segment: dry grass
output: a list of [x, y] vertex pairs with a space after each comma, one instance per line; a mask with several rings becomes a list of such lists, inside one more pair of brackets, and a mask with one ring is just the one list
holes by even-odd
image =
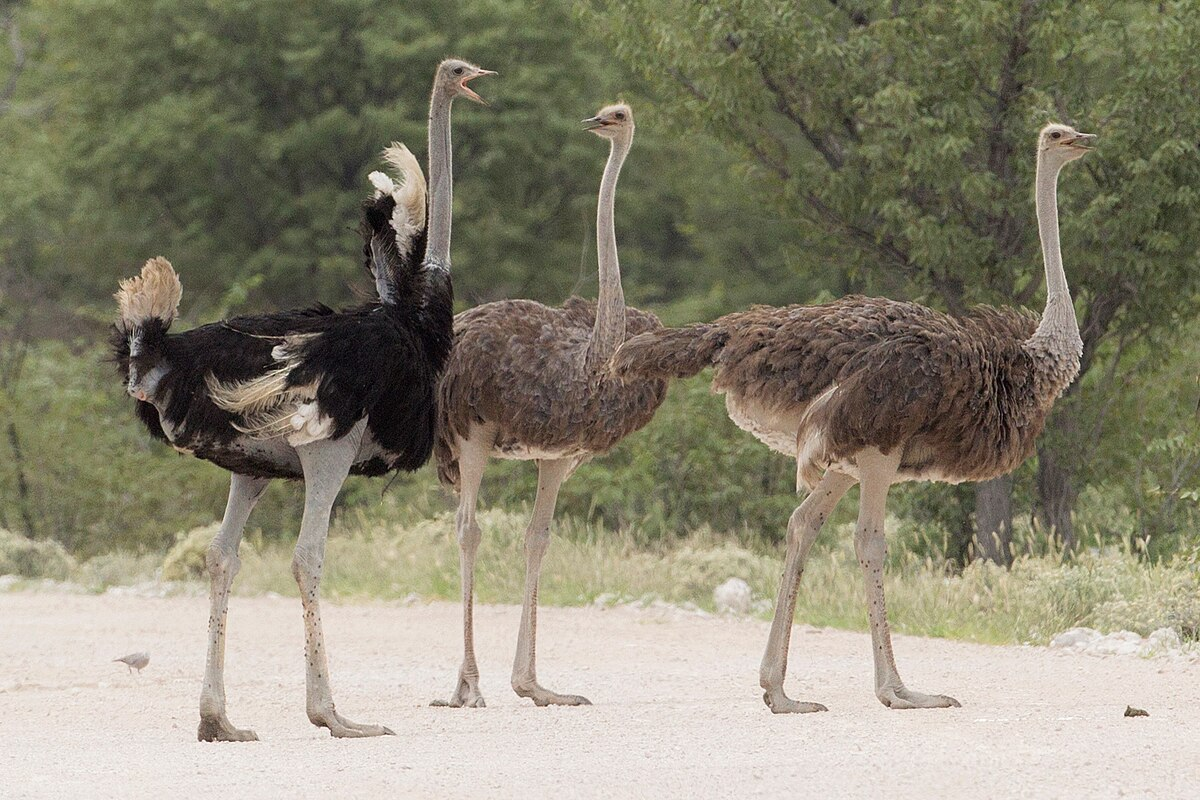
[[[894, 552], [886, 579], [890, 616], [897, 631], [995, 643], [1044, 642], [1062, 630], [1081, 624], [1108, 630], [1130, 629], [1143, 634], [1166, 625], [1193, 639], [1200, 624], [1200, 585], [1195, 564], [1184, 560], [1150, 564], [1123, 550], [1085, 552], [1064, 566], [1060, 554], [1022, 557], [1009, 571], [981, 561], [954, 575], [941, 561]], [[541, 603], [557, 605], [660, 600], [712, 609], [712, 589], [731, 576], [746, 580], [767, 617], [778, 585], [783, 551], [703, 530], [647, 549], [634, 532], [615, 533], [571, 520], [561, 520], [544, 564], [540, 593]], [[356, 513], [340, 521], [330, 539], [323, 588], [330, 597], [458, 599], [458, 551], [450, 512], [410, 521], [385, 507], [373, 513]], [[824, 548], [813, 551], [802, 582], [796, 618], [812, 624], [855, 629], [866, 628], [861, 575], [852, 550], [852, 525], [829, 530]], [[479, 515], [484, 534], [476, 568], [478, 597], [482, 602], [517, 603], [522, 597], [526, 514], [494, 510]], [[259, 553], [247, 556], [237, 590], [244, 593], [276, 592], [294, 595], [288, 547], [260, 545]]]
[[[1174, 627], [1184, 638], [1195, 639], [1200, 628], [1200, 571], [1194, 558], [1152, 564], [1122, 549], [1088, 550], [1064, 565], [1060, 553], [1022, 557], [1009, 571], [980, 561], [955, 574], [939, 559], [919, 558], [895, 546], [886, 578], [890, 617], [897, 632], [998, 643], [1045, 642], [1062, 630], [1081, 624], [1107, 631], [1129, 629], [1145, 635], [1157, 627]], [[730, 577], [741, 577], [752, 587], [758, 614], [769, 617], [780, 574], [782, 548], [768, 548], [750, 536], [717, 535], [705, 529], [647, 548], [635, 531], [613, 532], [565, 518], [556, 523], [553, 541], [543, 567], [540, 600], [547, 605], [664, 601], [712, 610], [712, 589]], [[459, 596], [458, 551], [451, 512], [430, 514], [386, 501], [368, 511], [350, 511], [336, 522], [329, 541], [323, 586], [325, 596], [346, 600], [409, 598], [457, 600]], [[866, 623], [861, 575], [852, 550], [852, 525], [833, 526], [810, 557], [801, 586], [796, 618], [817, 625], [864, 630]], [[109, 554], [72, 567], [67, 578], [89, 591], [159, 579], [193, 581], [179, 585], [203, 592], [203, 552], [214, 528], [183, 533], [167, 557]], [[523, 536], [528, 514], [491, 510], [479, 514], [484, 536], [476, 567], [478, 600], [491, 603], [520, 603], [524, 576]], [[290, 543], [265, 542], [252, 533], [242, 550], [243, 566], [234, 588], [240, 594], [276, 593], [295, 597]]]

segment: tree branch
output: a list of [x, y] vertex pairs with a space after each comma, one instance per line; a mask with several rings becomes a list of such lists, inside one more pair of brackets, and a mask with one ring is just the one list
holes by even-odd
[[17, 22], [15, 5], [10, 5], [5, 11], [0, 26], [8, 35], [10, 48], [13, 56], [13, 62], [11, 71], [0, 94], [0, 114], [6, 113], [10, 109], [12, 99], [16, 92], [18, 81], [27, 64], [26, 52], [20, 37], [19, 27]]

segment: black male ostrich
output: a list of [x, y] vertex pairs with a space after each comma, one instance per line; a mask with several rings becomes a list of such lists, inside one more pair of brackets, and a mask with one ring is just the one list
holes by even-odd
[[453, 58], [440, 64], [435, 77], [430, 112], [430, 178], [433, 185], [426, 252], [425, 182], [415, 158], [399, 144], [384, 153], [401, 174], [400, 187], [382, 174], [371, 175], [377, 191], [362, 209], [366, 264], [376, 283], [380, 300], [340, 313], [324, 307], [232, 319], [168, 335], [183, 290], [166, 259], [150, 259], [138, 277], [123, 281], [116, 296], [122, 313], [113, 337], [116, 357], [141, 420], [155, 437], [233, 472], [228, 503], [220, 530], [206, 553], [211, 585], [208, 656], [200, 704], [200, 740], [256, 740], [254, 732], [233, 727], [226, 714], [223, 669], [225, 624], [229, 590], [240, 565], [237, 553], [246, 519], [271, 478], [304, 479], [306, 492], [304, 515], [292, 565], [305, 611], [308, 719], [341, 738], [391, 734], [386, 727], [353, 723], [336, 712], [329, 682], [318, 597], [331, 507], [347, 474], [379, 475], [395, 469], [414, 470], [429, 458], [433, 444], [436, 381], [452, 344], [452, 289], [449, 271], [450, 215], [450, 105], [457, 95], [479, 99], [465, 83], [488, 72]]

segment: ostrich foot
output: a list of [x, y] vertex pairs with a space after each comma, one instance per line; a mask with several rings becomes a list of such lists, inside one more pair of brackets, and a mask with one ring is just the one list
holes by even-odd
[[549, 705], [576, 706], [593, 705], [587, 698], [579, 695], [561, 694], [548, 690], [535, 682], [530, 684], [514, 685], [513, 688], [518, 696], [532, 699], [537, 707], [543, 707]]
[[355, 723], [337, 713], [332, 706], [327, 708], [309, 710], [308, 717], [315, 726], [327, 728], [334, 738], [361, 738], [396, 734], [386, 726]]
[[469, 708], [485, 708], [486, 704], [483, 697], [478, 688], [478, 677], [468, 678], [460, 674], [456, 688], [448, 700], [438, 699], [433, 700], [430, 705], [436, 707]]
[[202, 716], [197, 733], [198, 741], [222, 741], [233, 742], [258, 741], [258, 737], [254, 731], [246, 729], [237, 729], [230, 722], [224, 713], [212, 716]]
[[769, 689], [762, 694], [764, 701], [774, 714], [826, 712], [828, 708], [820, 703], [794, 700], [786, 696], [782, 689]]
[[902, 686], [886, 686], [880, 689], [876, 693], [881, 702], [887, 707], [893, 709], [938, 708], [961, 707], [960, 703], [954, 698], [943, 695], [931, 695], [913, 691]]

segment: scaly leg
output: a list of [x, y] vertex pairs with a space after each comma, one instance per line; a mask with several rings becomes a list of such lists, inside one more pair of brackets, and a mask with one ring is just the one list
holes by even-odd
[[225, 637], [229, 594], [232, 583], [241, 566], [238, 551], [248, 517], [270, 480], [233, 474], [225, 513], [219, 531], [206, 551], [206, 563], [210, 578], [210, 611], [205, 675], [200, 700], [200, 722], [197, 735], [200, 741], [256, 741], [258, 736], [251, 730], [236, 729], [227, 717], [224, 677]]
[[796, 509], [789, 520], [786, 557], [767, 646], [760, 668], [760, 685], [764, 690], [763, 700], [774, 713], [803, 713], [828, 710], [819, 703], [799, 701], [788, 698], [784, 691], [789, 646], [799, 585], [807, 555], [823, 524], [845, 493], [854, 483], [854, 479], [842, 473], [826, 472], [819, 483]]
[[950, 707], [961, 706], [954, 698], [942, 695], [928, 695], [906, 689], [897, 671], [886, 613], [883, 578], [886, 555], [886, 542], [884, 525], [888, 490], [895, 477], [899, 462], [899, 452], [884, 456], [877, 450], [865, 450], [858, 455], [861, 488], [860, 511], [855, 536], [855, 548], [864, 576], [873, 647], [876, 695], [885, 706], [896, 709]]
[[354, 723], [339, 714], [333, 701], [319, 606], [319, 589], [332, 506], [357, 454], [365, 427], [363, 420], [341, 439], [319, 441], [296, 447], [305, 477], [305, 505], [300, 532], [292, 564], [293, 574], [298, 584], [304, 612], [306, 661], [307, 715], [314, 725], [327, 728], [334, 737], [368, 737], [394, 733], [386, 727]]
[[526, 573], [522, 615], [512, 676], [512, 687], [519, 696], [531, 698], [537, 706], [556, 705], [590, 705], [590, 701], [581, 696], [560, 694], [545, 689], [538, 682], [536, 675], [536, 632], [538, 591], [541, 563], [549, 544], [551, 524], [559, 488], [576, 466], [575, 458], [538, 461], [539, 476], [537, 493], [531, 520], [525, 535]]
[[479, 490], [491, 446], [490, 440], [495, 434], [467, 440], [458, 439], [460, 482], [460, 497], [456, 517], [456, 527], [460, 550], [460, 574], [462, 598], [464, 654], [456, 686], [449, 700], [434, 700], [431, 705], [438, 706], [483, 708], [486, 704], [479, 688], [479, 673], [473, 645], [473, 607], [474, 569], [477, 551], [481, 538], [481, 531], [476, 520], [476, 512]]

